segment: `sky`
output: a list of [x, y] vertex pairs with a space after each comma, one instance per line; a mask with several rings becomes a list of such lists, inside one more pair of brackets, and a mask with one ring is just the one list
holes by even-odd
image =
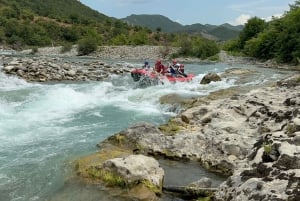
[[246, 23], [248, 19], [255, 16], [268, 21], [274, 16], [277, 17], [281, 16], [285, 11], [289, 11], [289, 4], [294, 4], [296, 0], [79, 0], [84, 4], [93, 9], [110, 17], [120, 18], [124, 18], [132, 14], [157, 14], [165, 16], [172, 20], [184, 25], [189, 25], [197, 23], [203, 24], [220, 25], [225, 23], [229, 23], [233, 25], [238, 25]]

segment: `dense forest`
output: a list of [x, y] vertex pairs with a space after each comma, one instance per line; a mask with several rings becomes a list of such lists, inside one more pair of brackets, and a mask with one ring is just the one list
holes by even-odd
[[225, 50], [229, 51], [242, 53], [247, 56], [254, 57], [262, 60], [266, 60], [273, 59], [280, 63], [287, 63], [300, 64], [300, 0], [298, 0], [292, 5], [290, 5], [290, 10], [285, 13], [282, 18], [273, 18], [271, 22], [266, 22], [263, 20], [256, 17], [250, 19], [247, 23], [237, 39], [228, 42], [224, 47]]

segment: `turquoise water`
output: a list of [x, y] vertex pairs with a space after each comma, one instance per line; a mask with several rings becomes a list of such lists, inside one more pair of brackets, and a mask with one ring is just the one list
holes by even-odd
[[[31, 83], [0, 73], [0, 200], [7, 201], [64, 200], [112, 200], [112, 198], [98, 187], [71, 182], [72, 178], [73, 161], [77, 158], [97, 151], [96, 144], [109, 136], [138, 122], [145, 121], [160, 125], [176, 114], [171, 111], [169, 106], [159, 104], [159, 97], [172, 93], [178, 93], [188, 97], [205, 95], [212, 91], [230, 87], [235, 85], [235, 78], [229, 78], [216, 83], [212, 83], [208, 85], [199, 85], [201, 78], [208, 72], [221, 72], [228, 68], [236, 67], [249, 68], [257, 68], [249, 66], [230, 66], [223, 64], [206, 65], [193, 63], [195, 64], [186, 64], [187, 71], [193, 72], [197, 75], [191, 83], [182, 83], [158, 85], [142, 89], [138, 88], [129, 75], [121, 76], [112, 76], [109, 81], [98, 82], [56, 83], [47, 84]], [[245, 85], [257, 85], [284, 76], [289, 72], [279, 72], [269, 69], [257, 69], [262, 72], [250, 79]]]

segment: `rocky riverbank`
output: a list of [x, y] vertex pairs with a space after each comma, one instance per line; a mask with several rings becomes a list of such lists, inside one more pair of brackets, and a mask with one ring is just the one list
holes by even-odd
[[[244, 94], [233, 93], [228, 89], [227, 98], [214, 98], [214, 95], [197, 99], [187, 104], [187, 109], [174, 118], [166, 125], [156, 126], [145, 123], [134, 125], [110, 137], [106, 140], [98, 144], [100, 151], [94, 155], [83, 158], [78, 163], [78, 174], [88, 181], [104, 181], [102, 172], [107, 170], [105, 164], [107, 160], [107, 152], [111, 158], [125, 158], [140, 154], [157, 158], [163, 157], [172, 160], [190, 160], [197, 161], [203, 167], [211, 171], [217, 172], [231, 176], [219, 188], [201, 195], [213, 197], [217, 200], [299, 200], [300, 172], [300, 166], [297, 161], [300, 161], [300, 146], [299, 142], [300, 130], [300, 114], [299, 110], [300, 102], [300, 74], [291, 78], [278, 82], [275, 86], [256, 89]], [[114, 171], [109, 173], [117, 177], [127, 178], [119, 172], [124, 172], [123, 166], [114, 165]], [[154, 194], [146, 198], [141, 196], [146, 194], [142, 190], [142, 194], [134, 193], [135, 198], [142, 200], [154, 200]], [[146, 177], [151, 184], [152, 176], [144, 176], [150, 171], [145, 170], [138, 183], [142, 183]], [[134, 169], [126, 169], [131, 174], [136, 171], [138, 172], [145, 169], [144, 165]], [[161, 194], [161, 187], [155, 185], [156, 196]], [[204, 190], [201, 184], [195, 188]], [[136, 185], [133, 191], [137, 192]], [[206, 185], [204, 189], [208, 190]]]
[[60, 81], [89, 81], [87, 80], [101, 81], [107, 79], [110, 75], [115, 74], [122, 74], [129, 73], [132, 67], [122, 64], [114, 64], [106, 63], [102, 61], [90, 61], [86, 62], [80, 61], [72, 62], [62, 58], [56, 57], [53, 58], [49, 57], [16, 57], [11, 61], [3, 65], [2, 71], [7, 74], [17, 76], [30, 82], [37, 82]]

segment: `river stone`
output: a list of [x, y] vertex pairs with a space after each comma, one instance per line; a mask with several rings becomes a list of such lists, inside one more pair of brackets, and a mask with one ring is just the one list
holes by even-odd
[[16, 67], [12, 65], [8, 65], [8, 66], [3, 67], [3, 70], [9, 73], [15, 69], [16, 69]]

